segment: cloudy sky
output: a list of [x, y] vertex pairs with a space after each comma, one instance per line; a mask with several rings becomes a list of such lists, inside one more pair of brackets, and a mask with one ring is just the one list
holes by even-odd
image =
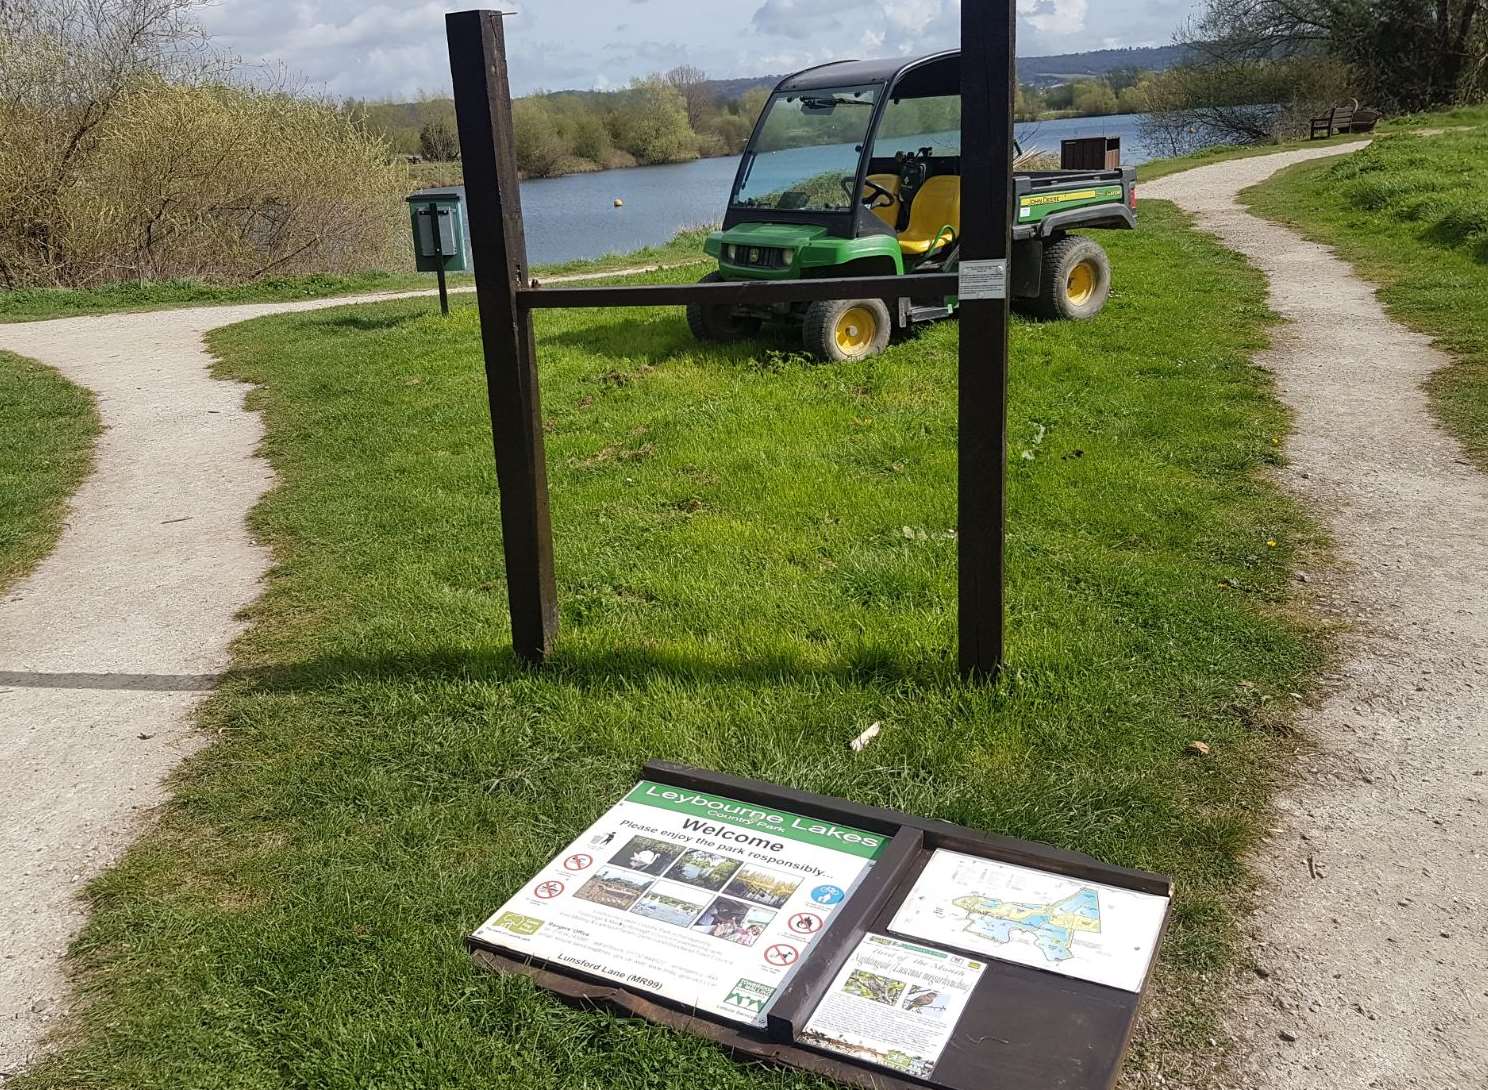
[[[500, 6], [520, 13], [507, 24], [514, 92], [620, 86], [635, 76], [689, 62], [718, 78], [782, 73], [828, 59], [912, 54], [955, 45], [958, 39], [960, 0], [505, 0]], [[312, 85], [338, 96], [410, 98], [421, 91], [448, 92], [442, 13], [471, 6], [470, 2], [379, 3], [375, 0], [218, 0], [202, 10], [202, 19], [217, 43], [249, 62], [280, 62]], [[1195, 0], [1019, 0], [1019, 56], [1032, 56], [1120, 46], [1167, 44]]]

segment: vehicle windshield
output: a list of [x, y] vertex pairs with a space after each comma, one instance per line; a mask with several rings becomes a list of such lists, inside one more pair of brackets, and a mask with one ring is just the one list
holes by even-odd
[[867, 134], [880, 87], [872, 86], [814, 90], [774, 95], [767, 106], [764, 121], [746, 157], [742, 179], [731, 202], [738, 207], [787, 210], [840, 211], [852, 209], [856, 198], [854, 191], [863, 142]]
[[928, 146], [934, 156], [959, 156], [961, 149], [961, 95], [908, 99], [893, 99], [887, 104], [873, 147], [873, 159], [892, 158], [899, 152], [910, 154]]

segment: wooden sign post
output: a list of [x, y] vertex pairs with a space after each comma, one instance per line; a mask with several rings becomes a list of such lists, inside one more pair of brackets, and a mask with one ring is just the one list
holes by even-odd
[[536, 350], [530, 313], [517, 303], [528, 272], [502, 14], [489, 11], [466, 11], [447, 15], [446, 23], [462, 161], [500, 497], [504, 547], [514, 650], [522, 658], [538, 663], [548, 654], [557, 635], [558, 616]]
[[1004, 659], [1004, 535], [1009, 301], [1007, 267], [1011, 249], [1015, 0], [962, 0], [961, 272], [897, 277], [863, 277], [673, 285], [539, 289], [530, 285], [522, 220], [502, 15], [492, 11], [464, 11], [445, 16], [461, 148], [499, 487], [514, 652], [537, 664], [554, 648], [558, 618], [536, 352], [530, 311], [545, 308], [801, 302], [840, 299], [960, 296], [958, 437], [958, 632], [960, 669], [968, 676], [995, 676]]
[[958, 646], [961, 671], [969, 676], [999, 671], [1004, 660], [1005, 604], [1005, 504], [1010, 260], [1012, 243], [1013, 111], [1015, 88], [1015, 0], [962, 0], [962, 88], [962, 263], [1000, 262], [1003, 278], [1002, 298], [961, 298], [958, 379]]

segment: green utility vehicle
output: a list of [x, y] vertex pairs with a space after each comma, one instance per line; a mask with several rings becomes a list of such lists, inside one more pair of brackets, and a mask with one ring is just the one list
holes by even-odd
[[[712, 233], [704, 248], [720, 265], [704, 282], [956, 272], [959, 257], [961, 112], [959, 50], [910, 59], [835, 62], [803, 71], [780, 81], [761, 115], [739, 165], [722, 231]], [[1090, 171], [1025, 171], [1013, 177], [1017, 205], [1009, 290], [1015, 305], [1050, 318], [1087, 319], [1102, 310], [1110, 290], [1110, 261], [1097, 242], [1069, 233], [1076, 228], [1134, 228], [1135, 171], [1115, 169]], [[955, 314], [957, 299], [913, 297], [900, 300], [896, 314], [880, 299], [748, 306], [694, 305], [688, 308], [689, 327], [701, 341], [751, 337], [766, 320], [799, 322], [808, 352], [832, 360], [861, 358], [883, 350], [894, 331]]]

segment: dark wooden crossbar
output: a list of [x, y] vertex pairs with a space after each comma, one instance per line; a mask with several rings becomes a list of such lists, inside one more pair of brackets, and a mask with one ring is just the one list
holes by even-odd
[[899, 276], [812, 279], [808, 280], [716, 282], [693, 284], [625, 285], [520, 289], [517, 294], [518, 306], [529, 310], [587, 307], [656, 306], [766, 304], [852, 299], [940, 298], [957, 294], [960, 280], [955, 273]]

